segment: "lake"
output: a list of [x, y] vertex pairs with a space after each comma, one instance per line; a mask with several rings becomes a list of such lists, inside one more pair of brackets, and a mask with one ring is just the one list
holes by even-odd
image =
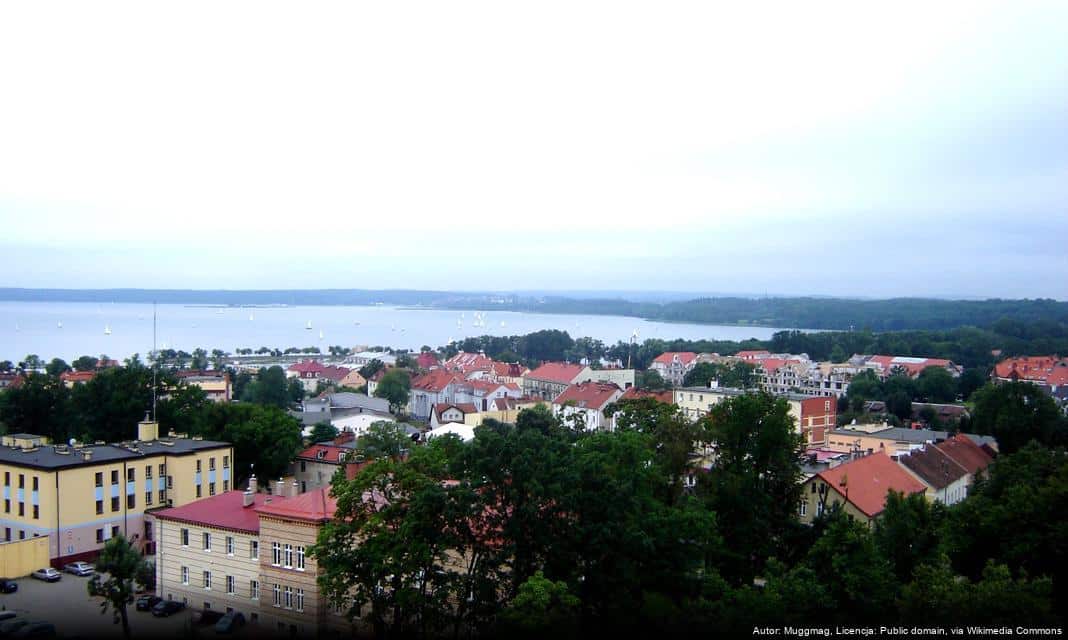
[[[328, 306], [218, 307], [170, 304], [157, 306], [157, 344], [160, 349], [169, 348], [190, 352], [197, 347], [233, 352], [236, 348], [279, 348], [316, 346], [326, 353], [328, 345], [377, 345], [418, 350], [422, 345], [441, 346], [454, 339], [483, 335], [520, 335], [544, 329], [566, 330], [572, 337], [589, 336], [609, 344], [628, 339], [636, 328], [640, 339], [719, 339], [723, 340], [768, 339], [779, 328], [666, 323], [619, 316], [542, 314], [521, 312], [397, 308], [388, 306]], [[0, 358], [16, 362], [33, 353], [48, 361], [55, 356], [69, 361], [81, 355], [106, 355], [121, 360], [137, 352], [143, 357], [153, 349], [152, 304], [13, 302], [3, 300], [0, 304]]]

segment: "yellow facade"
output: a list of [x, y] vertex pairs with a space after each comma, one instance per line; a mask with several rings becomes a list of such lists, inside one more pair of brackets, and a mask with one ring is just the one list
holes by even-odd
[[39, 537], [10, 542], [0, 543], [0, 576], [11, 579], [27, 576], [35, 570], [49, 566], [49, 547], [47, 538]]

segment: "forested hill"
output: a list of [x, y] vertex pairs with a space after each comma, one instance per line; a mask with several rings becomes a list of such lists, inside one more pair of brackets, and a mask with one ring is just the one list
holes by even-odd
[[97, 302], [246, 305], [367, 305], [375, 303], [457, 309], [491, 309], [570, 314], [622, 315], [665, 321], [717, 324], [733, 324], [823, 330], [869, 330], [877, 332], [907, 330], [945, 330], [965, 326], [1000, 329], [1000, 333], [1017, 334], [1025, 330], [1047, 333], [1068, 327], [1068, 303], [1049, 299], [1019, 300], [958, 300], [906, 298], [876, 300], [815, 297], [720, 297], [668, 302], [633, 301], [621, 298], [578, 298], [537, 294], [444, 292], [440, 291], [336, 289], [306, 290], [172, 290], [116, 289], [80, 290], [0, 288], [0, 300], [18, 301]]

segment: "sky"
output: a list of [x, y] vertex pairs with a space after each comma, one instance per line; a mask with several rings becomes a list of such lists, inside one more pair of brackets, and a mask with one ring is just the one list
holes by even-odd
[[2, 3], [0, 9], [0, 250], [7, 260], [0, 286], [76, 288], [400, 288], [456, 290], [586, 289], [742, 292], [859, 296], [1068, 297], [1068, 2], [724, 3], [694, 2], [256, 2]]

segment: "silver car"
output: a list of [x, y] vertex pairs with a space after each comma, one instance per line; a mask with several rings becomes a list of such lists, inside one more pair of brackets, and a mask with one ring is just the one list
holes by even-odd
[[78, 560], [77, 562], [71, 563], [64, 566], [64, 571], [79, 576], [89, 576], [94, 574], [95, 572], [93, 565]]
[[33, 578], [43, 580], [49, 582], [55, 582], [60, 580], [62, 576], [56, 569], [49, 567], [46, 568], [38, 569], [31, 574]]

